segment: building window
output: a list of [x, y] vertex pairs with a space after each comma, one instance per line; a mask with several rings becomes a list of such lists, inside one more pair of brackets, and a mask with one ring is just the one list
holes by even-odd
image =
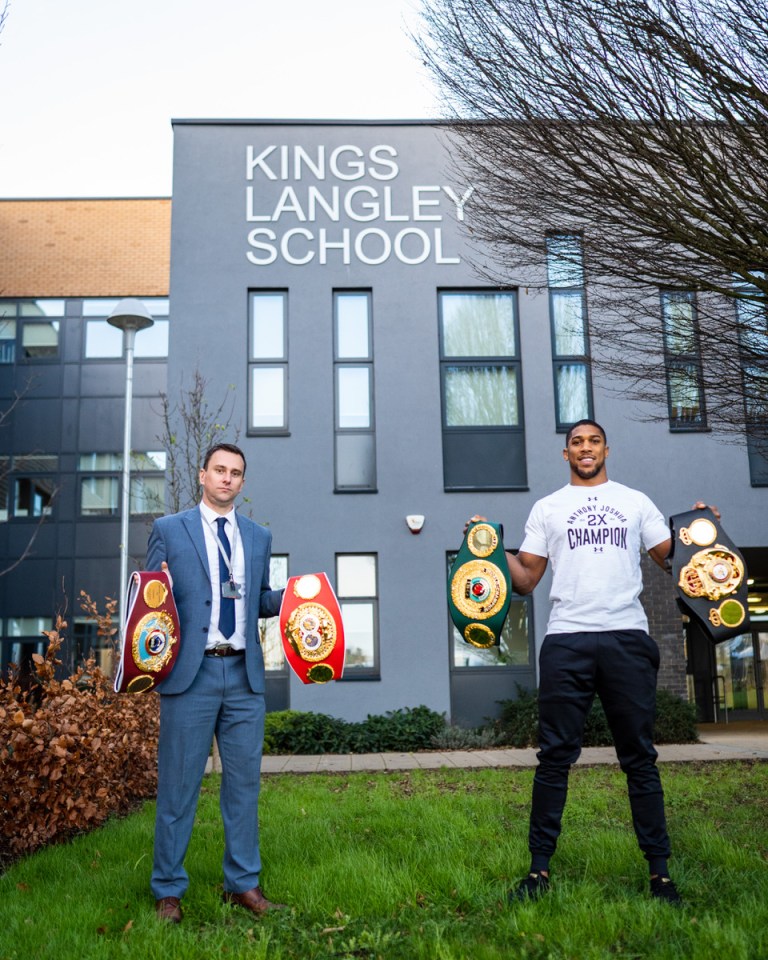
[[344, 679], [378, 679], [380, 674], [378, 640], [377, 556], [373, 554], [337, 554], [336, 559], [336, 590], [344, 623], [345, 641], [345, 658]]
[[17, 323], [15, 319], [11, 319], [5, 316], [6, 306], [0, 306], [0, 364], [11, 364], [15, 361], [16, 345], [16, 335]]
[[[0, 519], [8, 519], [10, 512], [15, 519], [47, 517], [51, 515], [57, 491], [58, 455], [31, 454], [16, 456], [0, 464]], [[13, 489], [12, 506], [9, 502], [8, 490]], [[12, 486], [8, 479], [11, 471], [13, 475]]]
[[75, 616], [72, 621], [73, 657], [72, 670], [76, 669], [92, 657], [95, 661], [97, 666], [107, 677], [113, 674], [115, 651], [113, 642], [110, 638], [99, 634], [99, 626], [91, 617]]
[[[503, 627], [499, 645], [486, 648], [477, 648], [465, 641], [449, 617], [451, 641], [451, 668], [456, 669], [487, 667], [528, 667], [531, 663], [531, 652], [533, 632], [532, 625], [532, 598], [520, 596], [513, 592], [508, 614]], [[456, 558], [456, 552], [451, 552], [447, 558], [447, 570], [449, 575]]]
[[[285, 672], [286, 664], [278, 617], [259, 619], [259, 630], [261, 646], [264, 660], [265, 670], [272, 673]], [[283, 589], [288, 583], [288, 555], [272, 555], [270, 559], [270, 585], [273, 590]]]
[[253, 291], [250, 296], [249, 349], [249, 403], [248, 432], [252, 434], [273, 433], [288, 433], [287, 397], [288, 360], [287, 329], [287, 291]]
[[333, 297], [334, 325], [335, 444], [335, 491], [340, 492], [375, 492], [377, 484], [374, 415], [372, 300], [370, 291], [335, 291]]
[[61, 299], [41, 299], [39, 300], [8, 300], [0, 301], [0, 364], [11, 364], [17, 359], [29, 360], [33, 362], [41, 360], [45, 361], [58, 358], [61, 324], [65, 314], [65, 301]]
[[0, 456], [0, 522], [8, 521], [9, 515], [9, 499], [8, 495], [9, 485], [9, 478], [11, 459], [6, 456]]
[[707, 425], [705, 408], [699, 332], [696, 310], [695, 294], [690, 291], [670, 291], [661, 291], [661, 301], [670, 429], [677, 431], [705, 429]]
[[2, 654], [0, 668], [4, 673], [10, 664], [16, 665], [19, 669], [21, 677], [25, 677], [33, 673], [33, 665], [32, 658], [34, 654], [43, 655], [47, 641], [42, 632], [52, 630], [52, 623], [50, 617], [25, 616], [27, 617], [9, 617], [5, 622], [5, 640], [2, 644]]
[[565, 432], [578, 420], [593, 417], [593, 405], [582, 245], [581, 238], [575, 235], [555, 234], [546, 238], [549, 297], [556, 425], [557, 432]]
[[[123, 355], [124, 337], [122, 331], [107, 322], [106, 317], [110, 315], [118, 303], [118, 299], [84, 299], [82, 309], [84, 320], [84, 355], [86, 359], [121, 359]], [[168, 357], [169, 329], [169, 300], [165, 298], [142, 298], [141, 302], [145, 304], [154, 321], [153, 326], [137, 331], [134, 342], [134, 359], [155, 359]]]
[[444, 485], [446, 490], [502, 489], [524, 489], [527, 485], [522, 387], [516, 293], [497, 291], [440, 291], [438, 295], [439, 309], [443, 435]]
[[746, 437], [751, 482], [753, 486], [768, 486], [768, 311], [764, 296], [757, 287], [744, 285], [740, 291], [742, 297], [735, 302], [739, 324], [739, 342], [744, 396]]
[[[78, 465], [80, 476], [80, 515], [88, 517], [104, 517], [117, 516], [120, 512], [122, 473], [122, 455], [117, 453], [91, 453], [80, 455]], [[165, 479], [166, 455], [163, 451], [135, 452], [131, 454], [130, 515], [163, 515], [165, 506]]]

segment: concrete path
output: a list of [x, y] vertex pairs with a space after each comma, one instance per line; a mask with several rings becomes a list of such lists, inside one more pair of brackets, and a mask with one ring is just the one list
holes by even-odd
[[[532, 767], [536, 765], [536, 752], [535, 748], [517, 749], [498, 748], [485, 750], [408, 753], [389, 753], [334, 755], [268, 755], [263, 758], [262, 771], [265, 775], [283, 773], [315, 773], [454, 768], [465, 769]], [[699, 728], [701, 743], [658, 746], [659, 762], [694, 762], [736, 760], [768, 760], [768, 721], [735, 721], [728, 724], [702, 724]], [[590, 747], [583, 750], [578, 763], [583, 765], [617, 764], [613, 747]]]

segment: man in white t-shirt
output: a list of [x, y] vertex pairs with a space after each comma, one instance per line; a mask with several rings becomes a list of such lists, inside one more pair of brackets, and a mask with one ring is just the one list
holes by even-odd
[[534, 505], [526, 525], [524, 540], [517, 555], [506, 553], [512, 582], [518, 594], [529, 594], [541, 580], [549, 560], [552, 565], [551, 614], [539, 661], [539, 763], [534, 779], [529, 836], [531, 872], [509, 894], [510, 902], [538, 897], [549, 888], [549, 864], [559, 837], [570, 768], [579, 756], [585, 721], [596, 692], [600, 697], [614, 740], [619, 761], [627, 780], [633, 822], [639, 845], [649, 863], [651, 896], [673, 903], [682, 902], [666, 868], [670, 848], [653, 736], [659, 650], [647, 632], [648, 622], [639, 599], [642, 588], [640, 561], [643, 548], [662, 568], [671, 546], [669, 526], [662, 515], [646, 495], [608, 479], [605, 462], [609, 452], [604, 429], [592, 420], [581, 420], [569, 430], [563, 455], [570, 468], [570, 483]]

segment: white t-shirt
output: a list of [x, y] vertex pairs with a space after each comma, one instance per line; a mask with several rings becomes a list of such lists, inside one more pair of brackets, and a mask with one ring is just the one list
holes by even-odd
[[643, 587], [640, 566], [641, 548], [649, 550], [670, 537], [669, 525], [650, 499], [642, 493], [611, 480], [595, 486], [568, 485], [535, 503], [526, 524], [525, 536], [519, 551], [550, 558], [553, 574], [551, 594], [552, 606], [547, 633], [590, 632], [648, 628], [647, 619], [639, 599]]

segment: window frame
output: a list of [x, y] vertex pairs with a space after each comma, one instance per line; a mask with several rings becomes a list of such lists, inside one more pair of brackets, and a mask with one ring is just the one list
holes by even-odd
[[[288, 329], [289, 315], [289, 288], [253, 288], [248, 290], [247, 412], [247, 436], [290, 436], [289, 399], [289, 333]], [[280, 297], [282, 301], [282, 357], [255, 358], [254, 341], [254, 306], [258, 298]], [[270, 369], [280, 370], [282, 377], [282, 407], [283, 423], [276, 426], [253, 425], [254, 381], [256, 372]]]
[[[670, 288], [661, 288], [659, 292], [661, 316], [669, 431], [674, 433], [705, 432], [709, 431], [703, 373], [703, 365], [701, 353], [701, 340], [695, 291]], [[698, 394], [699, 412], [697, 421], [686, 420], [675, 415], [673, 374], [679, 372], [688, 375], [689, 370], [693, 370], [693, 379]], [[690, 304], [690, 338], [692, 345], [692, 350], [681, 351], [673, 349], [672, 341], [680, 334], [669, 324], [667, 305], [675, 301], [684, 301]]]
[[[377, 480], [375, 388], [373, 309], [373, 294], [371, 288], [333, 288], [332, 295], [334, 425], [334, 493], [376, 493], [378, 489]], [[346, 297], [365, 298], [367, 330], [367, 353], [358, 355], [341, 356], [340, 341], [340, 318], [339, 303]], [[343, 371], [359, 369], [367, 371], [368, 426], [341, 426], [341, 383]], [[343, 482], [344, 462], [343, 447], [356, 443], [365, 459], [366, 471], [371, 481], [364, 483]], [[361, 438], [357, 442], [352, 438]]]
[[[377, 552], [369, 551], [351, 551], [349, 552], [337, 552], [334, 557], [335, 582], [337, 589], [337, 597], [342, 614], [345, 606], [357, 606], [370, 605], [372, 616], [372, 647], [373, 663], [371, 667], [353, 666], [347, 665], [345, 652], [345, 661], [343, 675], [339, 682], [352, 681], [381, 681], [380, 644], [379, 613], [379, 556]], [[374, 581], [375, 594], [371, 596], [355, 595], [351, 596], [341, 593], [339, 574], [339, 558], [350, 558], [352, 557], [372, 557], [374, 562]]]
[[[517, 288], [488, 287], [462, 287], [437, 287], [437, 310], [443, 464], [443, 484], [445, 492], [524, 490], [528, 490], [525, 444], [525, 417], [518, 293]], [[446, 354], [445, 304], [448, 297], [463, 296], [470, 298], [509, 298], [512, 310], [514, 354]], [[448, 424], [448, 391], [449, 371], [453, 368], [474, 368], [490, 369], [499, 368], [513, 371], [515, 381], [517, 422], [513, 424], [492, 424], [462, 425]], [[465, 480], [458, 480], [454, 464], [459, 460], [457, 450], [467, 444], [480, 453], [466, 460], [480, 463], [480, 470]], [[496, 463], [501, 438], [510, 439], [510, 460], [518, 466], [509, 468], [509, 464], [504, 464], [496, 481], [489, 483], [487, 466], [493, 456]], [[511, 472], [515, 469], [519, 472], [516, 478]]]
[[[545, 237], [549, 316], [552, 360], [555, 413], [555, 429], [557, 433], [566, 433], [578, 419], [594, 419], [594, 400], [591, 370], [591, 350], [582, 239], [581, 235], [576, 233], [548, 232]], [[555, 303], [561, 298], [581, 300], [581, 317], [584, 352], [579, 354], [567, 354], [558, 352]], [[574, 419], [566, 419], [562, 416], [564, 403], [560, 390], [560, 372], [567, 367], [578, 367], [585, 370], [586, 410]], [[553, 249], [558, 241], [563, 244], [567, 240], [575, 241], [578, 248], [578, 263], [572, 258], [570, 277], [567, 265], [567, 257], [557, 257]]]

